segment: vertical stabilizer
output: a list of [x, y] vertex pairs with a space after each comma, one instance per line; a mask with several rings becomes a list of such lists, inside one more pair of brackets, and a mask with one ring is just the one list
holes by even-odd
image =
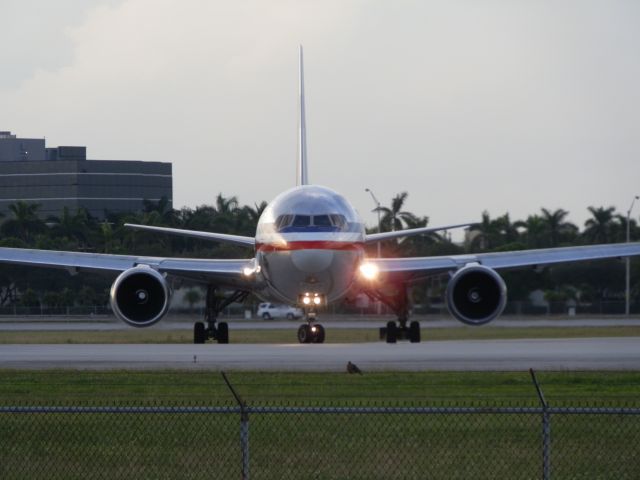
[[308, 185], [307, 153], [306, 138], [305, 100], [304, 91], [303, 51], [301, 44], [299, 50], [299, 114], [298, 137], [298, 151], [297, 168], [296, 185]]

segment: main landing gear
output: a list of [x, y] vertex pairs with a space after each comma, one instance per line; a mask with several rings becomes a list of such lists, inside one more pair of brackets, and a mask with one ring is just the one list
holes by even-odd
[[411, 321], [407, 328], [407, 318], [403, 319], [399, 317], [397, 322], [395, 321], [388, 321], [386, 327], [380, 327], [380, 340], [384, 339], [388, 343], [395, 343], [399, 340], [408, 340], [412, 343], [419, 343], [421, 340], [421, 331], [419, 321]]
[[300, 325], [297, 334], [299, 343], [324, 343], [325, 339], [325, 329], [321, 324], [315, 323], [316, 317], [315, 313], [309, 312], [306, 316], [307, 323]]
[[194, 325], [194, 344], [203, 344], [209, 339], [215, 340], [220, 344], [229, 344], [229, 335], [228, 324], [225, 322], [217, 322], [218, 315], [231, 303], [243, 301], [248, 296], [248, 292], [238, 291], [227, 297], [217, 296], [215, 287], [209, 286], [207, 291], [205, 312], [204, 319], [206, 323], [197, 321]]
[[409, 304], [406, 285], [399, 285], [397, 290], [390, 295], [388, 295], [376, 290], [372, 290], [364, 292], [371, 298], [380, 301], [392, 309], [397, 316], [397, 321], [388, 321], [385, 327], [381, 327], [379, 331], [380, 339], [384, 340], [388, 343], [395, 343], [399, 340], [408, 340], [412, 343], [419, 343], [421, 340], [421, 331], [419, 322], [415, 321], [409, 322]]

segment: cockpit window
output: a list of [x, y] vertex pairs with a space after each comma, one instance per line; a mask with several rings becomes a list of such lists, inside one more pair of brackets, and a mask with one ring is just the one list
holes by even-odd
[[331, 219], [329, 215], [314, 215], [313, 218], [313, 225], [316, 226], [330, 227], [333, 226]]
[[307, 215], [296, 215], [293, 221], [292, 226], [297, 228], [304, 227], [308, 227], [310, 224], [311, 220], [311, 216]]
[[316, 227], [322, 231], [340, 231], [345, 229], [348, 224], [344, 215], [338, 214], [306, 215], [301, 215], [285, 214], [280, 216], [276, 219], [275, 226], [277, 231], [281, 232], [293, 229], [300, 232], [300, 229], [306, 230], [307, 228]]
[[344, 218], [344, 215], [335, 214], [331, 214], [330, 217], [332, 225], [340, 229], [342, 229], [346, 226], [347, 222], [345, 216]]
[[292, 223], [294, 215], [281, 215], [277, 218], [276, 223], [276, 229], [279, 231], [284, 228], [288, 226]]

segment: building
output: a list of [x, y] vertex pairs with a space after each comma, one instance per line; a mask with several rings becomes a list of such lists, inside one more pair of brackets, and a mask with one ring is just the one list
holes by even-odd
[[9, 132], [0, 132], [0, 212], [7, 214], [9, 205], [18, 201], [41, 204], [37, 214], [43, 218], [60, 215], [65, 206], [74, 214], [79, 208], [83, 208], [96, 218], [103, 219], [106, 212], [142, 212], [144, 199], [156, 202], [165, 196], [172, 205], [172, 163], [162, 162], [99, 160], [86, 160], [86, 147], [64, 146], [46, 148], [44, 139], [33, 139], [19, 138]]

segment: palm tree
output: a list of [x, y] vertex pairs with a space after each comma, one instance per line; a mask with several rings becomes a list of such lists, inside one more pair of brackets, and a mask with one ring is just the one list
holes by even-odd
[[238, 232], [244, 234], [251, 235], [255, 233], [258, 222], [262, 214], [268, 205], [266, 201], [262, 201], [260, 204], [254, 203], [254, 207], [246, 205], [242, 207], [238, 213], [239, 219], [239, 228]]
[[173, 209], [171, 204], [166, 196], [162, 196], [158, 202], [154, 202], [149, 200], [143, 200], [143, 211], [149, 214], [149, 220], [152, 220], [153, 224], [159, 224], [169, 226], [174, 226], [177, 221], [177, 212]]
[[90, 217], [85, 208], [79, 208], [73, 216], [70, 212], [69, 208], [65, 206], [60, 217], [48, 217], [47, 224], [52, 223], [52, 231], [56, 236], [65, 237], [71, 240], [76, 240], [82, 244], [86, 243], [90, 230]]
[[215, 214], [211, 221], [212, 225], [212, 231], [225, 232], [233, 232], [238, 230], [239, 224], [238, 214], [240, 210], [238, 200], [236, 196], [226, 198], [221, 193], [217, 195], [214, 208], [215, 208]]
[[499, 237], [500, 244], [509, 244], [517, 241], [519, 235], [517, 229], [516, 224], [511, 222], [509, 214], [505, 212], [505, 214], [497, 218], [493, 221], [495, 225], [495, 230]]
[[566, 221], [565, 220], [569, 213], [569, 212], [561, 208], [554, 211], [551, 211], [545, 208], [541, 208], [541, 217], [544, 223], [549, 246], [554, 247], [558, 245], [563, 236], [568, 236], [577, 232], [577, 227], [571, 223]]
[[592, 216], [585, 223], [585, 229], [583, 233], [584, 237], [593, 243], [607, 243], [612, 240], [611, 232], [614, 225], [616, 216], [614, 215], [615, 207], [611, 206], [607, 208], [590, 206], [588, 209]]
[[491, 250], [498, 246], [500, 242], [499, 227], [495, 220], [492, 220], [488, 211], [483, 211], [482, 216], [482, 221], [471, 226], [468, 229], [470, 242], [469, 247], [470, 251], [479, 250]]
[[[402, 211], [402, 208], [408, 196], [408, 192], [403, 192], [392, 198], [391, 207], [377, 207], [374, 211], [382, 213], [381, 224], [383, 231], [393, 231], [402, 230], [406, 226], [410, 224], [416, 224], [420, 219], [412, 213], [408, 211]], [[428, 217], [423, 218], [428, 222]]]
[[28, 242], [33, 234], [44, 231], [45, 225], [43, 221], [38, 218], [37, 211], [40, 206], [39, 204], [29, 203], [22, 201], [18, 201], [9, 205], [8, 208], [12, 214], [12, 217], [4, 222], [1, 227], [4, 234], [10, 236], [14, 236]]
[[517, 228], [523, 228], [525, 231], [524, 235], [527, 247], [532, 248], [540, 248], [544, 246], [545, 239], [546, 225], [544, 220], [541, 216], [533, 214], [527, 217], [526, 221], [519, 221], [514, 224]]

